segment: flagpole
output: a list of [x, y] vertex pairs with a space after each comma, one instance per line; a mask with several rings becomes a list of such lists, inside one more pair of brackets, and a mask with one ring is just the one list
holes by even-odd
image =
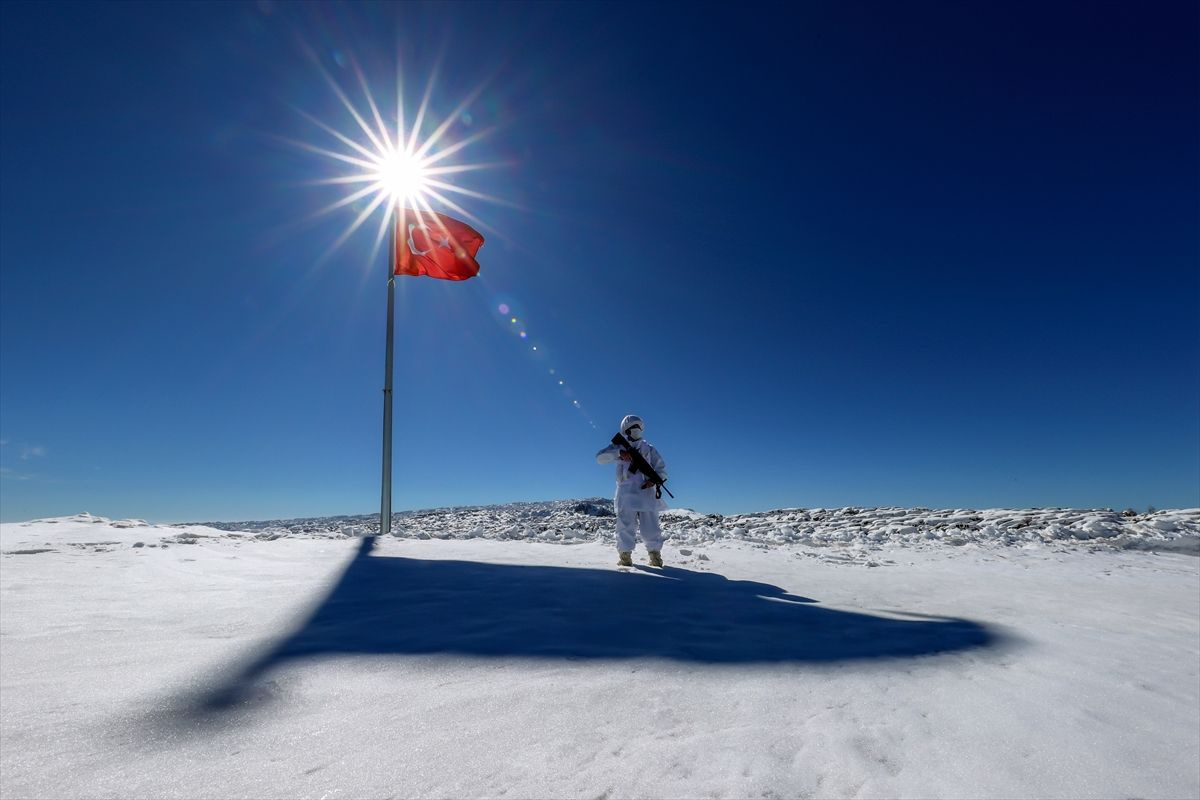
[[388, 294], [385, 351], [384, 407], [383, 424], [383, 454], [380, 523], [380, 536], [390, 535], [391, 521], [392, 415], [393, 351], [395, 270], [397, 253], [397, 227], [398, 203], [391, 211], [391, 230], [389, 252]]

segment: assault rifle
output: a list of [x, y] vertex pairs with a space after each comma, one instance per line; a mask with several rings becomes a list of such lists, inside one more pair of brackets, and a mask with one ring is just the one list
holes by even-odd
[[661, 491], [666, 490], [669, 496], [674, 498], [673, 494], [665, 486], [665, 482], [651, 466], [642, 455], [620, 432], [612, 437], [611, 442], [631, 454], [631, 464], [629, 471], [632, 475], [640, 472], [655, 483], [656, 498], [661, 498]]

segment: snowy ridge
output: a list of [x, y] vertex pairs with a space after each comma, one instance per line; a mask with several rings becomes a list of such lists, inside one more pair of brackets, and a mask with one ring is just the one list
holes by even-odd
[[[671, 509], [662, 514], [663, 529], [672, 545], [701, 545], [723, 540], [746, 541], [769, 546], [845, 547], [982, 545], [1034, 547], [1056, 544], [1121, 549], [1153, 549], [1200, 554], [1200, 509], [1166, 510], [1143, 514], [1108, 510], [1038, 509], [947, 510], [888, 508], [864, 509], [851, 507], [836, 509], [786, 509], [735, 515], [702, 514], [686, 509]], [[422, 510], [394, 514], [391, 534], [399, 538], [522, 540], [547, 543], [609, 542], [615, 537], [612, 500], [592, 499]], [[356, 516], [232, 523], [208, 522], [206, 527], [265, 538], [290, 537], [342, 538], [379, 533], [377, 516]]]
[[[661, 517], [669, 546], [701, 546], [721, 541], [754, 543], [761, 546], [862, 550], [901, 546], [920, 549], [971, 546], [1036, 548], [1046, 547], [1181, 552], [1200, 556], [1200, 509], [1166, 510], [1142, 514], [1104, 510], [1056, 509], [959, 509], [949, 510], [849, 507], [837, 509], [786, 509], [735, 515], [702, 514], [686, 509], [669, 509]], [[365, 515], [261, 521], [213, 522], [158, 526], [142, 520], [113, 520], [85, 513], [76, 516], [5, 525], [4, 550], [41, 544], [89, 547], [196, 543], [205, 539], [336, 539], [378, 534], [378, 516]], [[391, 535], [399, 539], [488, 540], [568, 544], [615, 540], [612, 500], [598, 499], [536, 502], [398, 512], [394, 515]], [[44, 525], [55, 525], [53, 542], [31, 542], [19, 535], [22, 529], [47, 530]]]

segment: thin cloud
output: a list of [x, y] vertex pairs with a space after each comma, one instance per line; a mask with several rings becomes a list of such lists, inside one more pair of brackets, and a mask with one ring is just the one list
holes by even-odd
[[27, 445], [22, 448], [21, 457], [20, 455], [21, 460], [28, 460], [32, 458], [38, 458], [46, 456], [46, 447], [39, 445]]

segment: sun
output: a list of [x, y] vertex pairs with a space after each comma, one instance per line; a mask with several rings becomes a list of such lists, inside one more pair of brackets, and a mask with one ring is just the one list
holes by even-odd
[[349, 190], [339, 199], [313, 213], [314, 218], [351, 206], [361, 210], [319, 260], [324, 261], [373, 216], [378, 216], [372, 259], [385, 239], [389, 221], [401, 209], [413, 209], [418, 215], [435, 212], [435, 204], [483, 229], [489, 228], [455, 198], [467, 198], [509, 206], [503, 199], [464, 187], [457, 179], [480, 170], [512, 166], [511, 162], [464, 163], [455, 161], [462, 151], [493, 133], [495, 126], [473, 131], [449, 141], [457, 122], [470, 117], [468, 110], [484, 89], [483, 83], [466, 96], [438, 123], [431, 122], [435, 69], [431, 74], [414, 119], [405, 119], [402, 83], [397, 73], [395, 116], [387, 120], [368, 85], [368, 80], [355, 59], [349, 59], [365, 108], [358, 107], [311, 50], [309, 55], [355, 125], [343, 131], [302, 110], [294, 109], [333, 141], [332, 147], [310, 142], [284, 139], [290, 144], [334, 162], [339, 174], [306, 183], [342, 186]]
[[416, 157], [402, 150], [387, 153], [377, 161], [375, 173], [379, 190], [385, 193], [395, 203], [402, 205], [419, 205], [425, 198], [430, 187], [428, 182], [431, 176], [424, 160]]

